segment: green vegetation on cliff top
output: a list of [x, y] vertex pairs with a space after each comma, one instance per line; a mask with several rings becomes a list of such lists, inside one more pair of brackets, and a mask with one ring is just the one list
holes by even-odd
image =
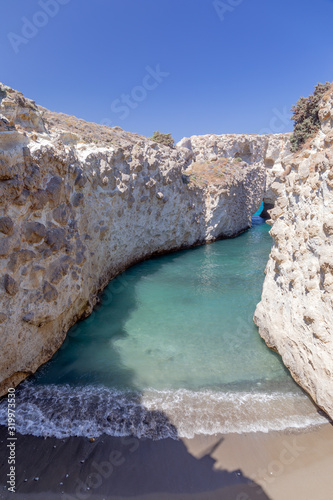
[[294, 122], [294, 131], [291, 140], [291, 151], [296, 152], [301, 148], [308, 138], [318, 131], [320, 127], [319, 112], [319, 108], [320, 102], [325, 93], [329, 90], [331, 83], [327, 82], [325, 83], [318, 83], [315, 88], [314, 93], [307, 97], [302, 97], [298, 100], [296, 105], [292, 106], [293, 114], [291, 118]]

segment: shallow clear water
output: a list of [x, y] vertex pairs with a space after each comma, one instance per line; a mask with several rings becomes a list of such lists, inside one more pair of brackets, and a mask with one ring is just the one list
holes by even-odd
[[[133, 434], [153, 438], [187, 436], [203, 433], [256, 431], [313, 425], [323, 421], [307, 398], [293, 381], [277, 355], [268, 349], [260, 337], [252, 319], [256, 304], [260, 299], [265, 267], [271, 246], [269, 228], [260, 217], [254, 216], [252, 229], [235, 238], [149, 260], [131, 268], [111, 282], [103, 294], [101, 306], [86, 320], [72, 328], [62, 348], [31, 380], [23, 384], [18, 392], [18, 425], [20, 431], [41, 435], [97, 435], [103, 432], [113, 435]], [[0, 423], [5, 417], [4, 407], [0, 405]]]
[[69, 340], [37, 378], [36, 382], [41, 384], [66, 383], [77, 385], [98, 384], [119, 389], [177, 389], [184, 388], [193, 390], [223, 387], [229, 384], [245, 384], [268, 381], [285, 382], [290, 380], [278, 356], [268, 349], [259, 336], [252, 320], [255, 307], [260, 298], [265, 266], [271, 245], [271, 239], [268, 233], [269, 227], [260, 220], [255, 227], [237, 238], [226, 240], [150, 260], [130, 268], [108, 286], [102, 298], [102, 305], [91, 318], [78, 324], [69, 334]]

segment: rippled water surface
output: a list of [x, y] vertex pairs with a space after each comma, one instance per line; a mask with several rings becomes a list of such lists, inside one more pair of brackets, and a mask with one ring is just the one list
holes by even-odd
[[[252, 431], [301, 427], [324, 422], [308, 399], [293, 381], [276, 354], [269, 350], [259, 336], [252, 319], [256, 304], [260, 299], [265, 267], [271, 246], [269, 228], [260, 217], [254, 216], [252, 229], [235, 238], [149, 260], [131, 268], [110, 283], [102, 297], [102, 303], [89, 318], [72, 328], [62, 348], [31, 380], [23, 384], [18, 392], [18, 419], [21, 432], [55, 436], [108, 434], [145, 436], [154, 438], [186, 436], [203, 433]], [[3, 403], [0, 407], [0, 423], [6, 418]]]

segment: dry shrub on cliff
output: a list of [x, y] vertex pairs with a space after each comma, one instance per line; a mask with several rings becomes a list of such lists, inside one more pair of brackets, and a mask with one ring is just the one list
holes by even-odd
[[321, 100], [325, 93], [332, 87], [330, 82], [323, 83], [318, 83], [315, 88], [314, 93], [306, 98], [302, 97], [298, 100], [296, 105], [292, 106], [293, 114], [291, 118], [294, 122], [294, 131], [291, 139], [291, 151], [294, 152], [298, 151], [304, 144], [308, 138], [318, 131], [320, 127], [319, 112], [319, 105]]
[[165, 134], [158, 131], [155, 131], [151, 139], [152, 140], [156, 142], [172, 148], [174, 145], [174, 140], [171, 135], [171, 133]]

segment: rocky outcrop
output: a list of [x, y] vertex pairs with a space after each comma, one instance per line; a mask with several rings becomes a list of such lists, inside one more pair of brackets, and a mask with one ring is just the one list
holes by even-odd
[[211, 134], [200, 136], [193, 136], [189, 138], [184, 138], [176, 145], [181, 148], [185, 148], [191, 152], [191, 157], [193, 162], [200, 162], [215, 161], [220, 158], [235, 159], [241, 160], [250, 165], [261, 167], [265, 169], [265, 181], [262, 187], [262, 198], [264, 202], [264, 210], [261, 216], [268, 218], [267, 210], [273, 207], [276, 199], [276, 196], [271, 187], [276, 177], [284, 171], [286, 163], [291, 156], [290, 149], [290, 133], [283, 134], [253, 135], [239, 134], [217, 135]]
[[188, 247], [223, 237], [232, 237], [248, 228], [251, 222], [251, 216], [259, 207], [263, 197], [266, 175], [265, 165], [243, 160], [226, 170], [215, 166], [203, 183], [195, 181], [188, 169], [193, 163], [193, 152], [187, 148], [168, 148], [136, 134], [127, 133], [118, 127], [112, 128], [87, 123], [74, 117], [50, 112], [7, 86], [0, 85], [0, 263], [0, 394], [19, 382], [49, 359], [62, 343], [68, 330], [77, 320], [90, 314], [100, 292], [112, 278], [129, 266], [152, 255]]
[[266, 269], [266, 274], [261, 301], [257, 307], [254, 318], [261, 335], [269, 346], [281, 354], [284, 364], [288, 367], [296, 381], [310, 394], [317, 404], [333, 418], [333, 221], [333, 87], [323, 98], [320, 110], [321, 130], [299, 153], [293, 156], [283, 175], [273, 183], [272, 189], [278, 196], [275, 208], [270, 211], [272, 227], [270, 232], [274, 240], [273, 246]]

